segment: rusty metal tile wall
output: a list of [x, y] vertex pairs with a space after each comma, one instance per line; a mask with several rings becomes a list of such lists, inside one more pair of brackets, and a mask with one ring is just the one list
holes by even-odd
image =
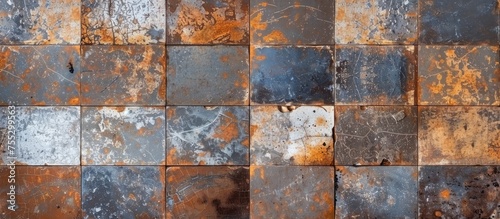
[[450, 218], [500, 218], [500, 0], [109, 0], [2, 0], [0, 4], [0, 218], [169, 218]]

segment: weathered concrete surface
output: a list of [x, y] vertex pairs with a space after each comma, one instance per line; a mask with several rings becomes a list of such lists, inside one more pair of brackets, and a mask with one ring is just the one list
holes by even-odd
[[487, 218], [494, 219], [500, 217], [500, 166], [423, 166], [419, 168], [419, 197], [418, 201], [419, 207], [419, 218], [454, 218], [458, 219], [475, 218]]
[[416, 166], [410, 167], [356, 167], [338, 166], [336, 169], [336, 193], [335, 191], [336, 207], [335, 214], [336, 218], [354, 218], [358, 217], [365, 218], [417, 218], [417, 199], [418, 191], [417, 184], [418, 172]]
[[408, 106], [369, 106], [365, 107], [349, 106], [336, 106], [335, 111], [335, 165], [417, 165], [417, 108]]
[[419, 145], [419, 164], [424, 165], [495, 165], [500, 164], [500, 107], [419, 107], [419, 129], [418, 133]]
[[134, 46], [82, 46], [82, 105], [164, 105], [166, 97], [166, 77], [165, 70], [166, 66], [165, 51], [164, 46], [142, 46], [136, 45]]
[[165, 1], [148, 1], [126, 0], [118, 1], [96, 0], [83, 0], [81, 12], [82, 13], [81, 24], [81, 40], [82, 44], [111, 44], [116, 45], [139, 44], [164, 44], [165, 40], [166, 18], [165, 19], [166, 7]]
[[80, 105], [80, 52], [78, 46], [0, 46], [0, 105]]
[[248, 51], [247, 47], [241, 46], [178, 46], [167, 46], [168, 58], [167, 79], [167, 105], [248, 105], [249, 88], [248, 57]]
[[[15, 152], [17, 165], [80, 165], [80, 107], [16, 107], [15, 121]], [[0, 129], [4, 134], [3, 138], [7, 137], [7, 132], [4, 132], [7, 128], [7, 107], [0, 107], [0, 117], [4, 122], [0, 123]], [[11, 160], [7, 158], [9, 151], [4, 141], [0, 147], [1, 151], [0, 160], [0, 165], [4, 165]]]
[[420, 46], [419, 51], [419, 64], [418, 99], [419, 105], [493, 105], [500, 106], [500, 63], [499, 48], [492, 46]]
[[415, 80], [415, 75], [417, 71], [417, 56], [414, 46], [387, 46], [383, 47], [369, 46], [336, 46], [336, 104], [343, 104], [390, 105], [414, 105]]
[[250, 52], [251, 68], [250, 72], [251, 82], [251, 98], [252, 104], [297, 104], [320, 105], [332, 105], [334, 102], [334, 80], [333, 63], [334, 57], [332, 47], [326, 46], [252, 46]]
[[334, 110], [333, 106], [305, 106], [297, 107], [257, 106], [251, 106], [250, 134], [251, 144], [251, 165], [333, 165], [334, 149], [333, 135], [334, 117]]
[[191, 106], [183, 106], [175, 107], [167, 106], [167, 165], [249, 165], [249, 111], [248, 107], [223, 106], [213, 107]]
[[334, 218], [334, 168], [325, 166], [309, 167], [287, 166], [288, 167], [268, 166], [250, 166], [250, 210], [252, 218]]
[[165, 112], [164, 107], [82, 107], [82, 165], [161, 165], [165, 164]]
[[249, 204], [250, 200], [249, 189], [250, 180], [248, 167], [169, 167], [166, 174], [167, 180], [166, 198], [167, 202], [167, 219], [175, 218], [249, 218]]
[[82, 206], [83, 218], [165, 218], [165, 168], [162, 166], [141, 166], [129, 167], [107, 166], [84, 166], [82, 169]]
[[167, 12], [168, 44], [248, 44], [249, 40], [249, 25], [248, 20], [249, 4], [249, 0], [178, 0], [174, 1], [167, 1]]
[[337, 44], [414, 44], [417, 40], [417, 24], [418, 0], [395, 1], [383, 0], [337, 0], [335, 8], [335, 40]]
[[0, 44], [80, 44], [80, 1], [64, 0], [33, 0], [31, 1], [19, 0], [0, 1]]
[[300, 0], [296, 1], [286, 0], [276, 1], [256, 0], [251, 2], [250, 16], [251, 36], [251, 42], [258, 44], [334, 44], [334, 1], [328, 0]]

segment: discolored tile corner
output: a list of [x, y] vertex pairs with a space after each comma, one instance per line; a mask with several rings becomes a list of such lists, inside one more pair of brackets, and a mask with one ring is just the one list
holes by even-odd
[[417, 218], [417, 201], [418, 189], [417, 185], [418, 175], [417, 166], [401, 167], [391, 167], [387, 166], [381, 167], [366, 167], [336, 166], [336, 179], [335, 190], [336, 209], [335, 214], [336, 218], [351, 218], [357, 215], [363, 215], [369, 218]]
[[161, 105], [165, 105], [166, 99], [166, 64], [165, 47], [158, 45], [132, 45], [128, 46], [82, 46], [82, 84], [81, 88], [82, 94], [82, 105]]
[[417, 44], [417, 33], [418, 0], [395, 1], [367, 0], [337, 0], [335, 3], [335, 40], [337, 44]]
[[500, 51], [498, 46], [419, 46], [419, 60], [418, 101], [419, 105], [491, 105], [500, 106]]
[[165, 216], [165, 167], [161, 166], [82, 166], [82, 210], [83, 218], [110, 218], [114, 217], [123, 218], [164, 218]]
[[250, 186], [249, 171], [248, 167], [210, 167], [170, 167], [166, 169], [167, 183], [166, 195], [167, 203], [167, 209], [166, 218], [232, 218], [249, 218]]
[[165, 44], [166, 35], [166, 14], [166, 1], [143, 1], [139, 2], [131, 0], [117, 1], [93, 0], [83, 0], [81, 10], [81, 43], [88, 45], [106, 44], [117, 45], [158, 44]]
[[438, 106], [427, 107], [423, 106], [418, 108], [419, 126], [418, 134], [419, 150], [419, 164], [424, 165], [500, 165], [500, 127], [497, 122], [500, 121], [500, 107], [494, 107]]
[[178, 0], [176, 1], [167, 1], [167, 44], [249, 44], [249, 0]]
[[168, 57], [167, 80], [167, 105], [248, 105], [249, 89], [249, 77], [248, 48], [245, 46], [167, 46]]
[[423, 166], [419, 168], [419, 195], [418, 199], [419, 211], [419, 218], [457, 218], [461, 219], [470, 218], [497, 218], [500, 214], [500, 166]]
[[250, 133], [250, 165], [333, 165], [334, 151], [333, 129], [334, 127], [334, 106], [302, 106], [298, 107], [292, 106], [251, 106]]
[[252, 43], [263, 44], [334, 44], [334, 9], [335, 5], [334, 1], [326, 0], [319, 0], [309, 1], [305, 0], [293, 1], [278, 1], [256, 0], [250, 2], [250, 23], [251, 33], [250, 37]]
[[82, 107], [82, 154], [81, 152], [82, 165], [165, 165], [165, 111], [163, 107]]
[[417, 107], [407, 106], [335, 106], [335, 165], [417, 165], [417, 132], [418, 128], [417, 121]]
[[250, 166], [250, 212], [252, 218], [334, 218], [334, 167], [322, 166], [309, 167], [289, 166]]
[[192, 106], [167, 106], [167, 165], [249, 165], [249, 111], [248, 107], [240, 106], [222, 106], [214, 107]]
[[292, 105], [334, 105], [334, 49], [329, 46], [250, 46], [250, 75], [251, 105], [267, 104]]

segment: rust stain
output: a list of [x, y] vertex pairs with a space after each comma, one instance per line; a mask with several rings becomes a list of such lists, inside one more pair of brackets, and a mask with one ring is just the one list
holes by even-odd
[[[221, 125], [218, 127], [216, 133], [212, 137], [217, 138], [221, 139], [226, 142], [230, 142], [233, 140], [238, 138], [239, 132], [238, 127], [236, 122], [233, 122], [238, 120], [234, 114], [228, 111], [229, 112], [225, 112], [226, 116], [222, 117], [221, 121]], [[224, 146], [227, 144], [221, 144]]]
[[450, 196], [450, 190], [446, 189], [442, 190], [440, 193], [440, 197], [446, 200], [449, 200]]
[[268, 43], [287, 43], [288, 41], [288, 40], [282, 32], [278, 30], [273, 30], [272, 32], [267, 35], [263, 37], [263, 40]]

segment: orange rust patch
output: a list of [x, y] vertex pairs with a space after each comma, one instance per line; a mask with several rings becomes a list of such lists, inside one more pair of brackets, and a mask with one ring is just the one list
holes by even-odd
[[235, 115], [230, 112], [226, 112], [226, 117], [222, 117], [221, 121], [221, 125], [218, 127], [216, 133], [212, 137], [221, 139], [225, 142], [230, 142], [238, 137], [239, 133], [238, 127], [236, 122], [234, 122], [239, 120], [235, 117]]
[[287, 43], [288, 41], [288, 40], [282, 32], [278, 30], [273, 30], [271, 33], [263, 37], [263, 40], [268, 43]]
[[118, 112], [123, 112], [125, 109], [125, 107], [115, 107], [115, 110]]
[[449, 200], [450, 196], [450, 190], [446, 189], [442, 190], [440, 193], [440, 197], [446, 200]]

